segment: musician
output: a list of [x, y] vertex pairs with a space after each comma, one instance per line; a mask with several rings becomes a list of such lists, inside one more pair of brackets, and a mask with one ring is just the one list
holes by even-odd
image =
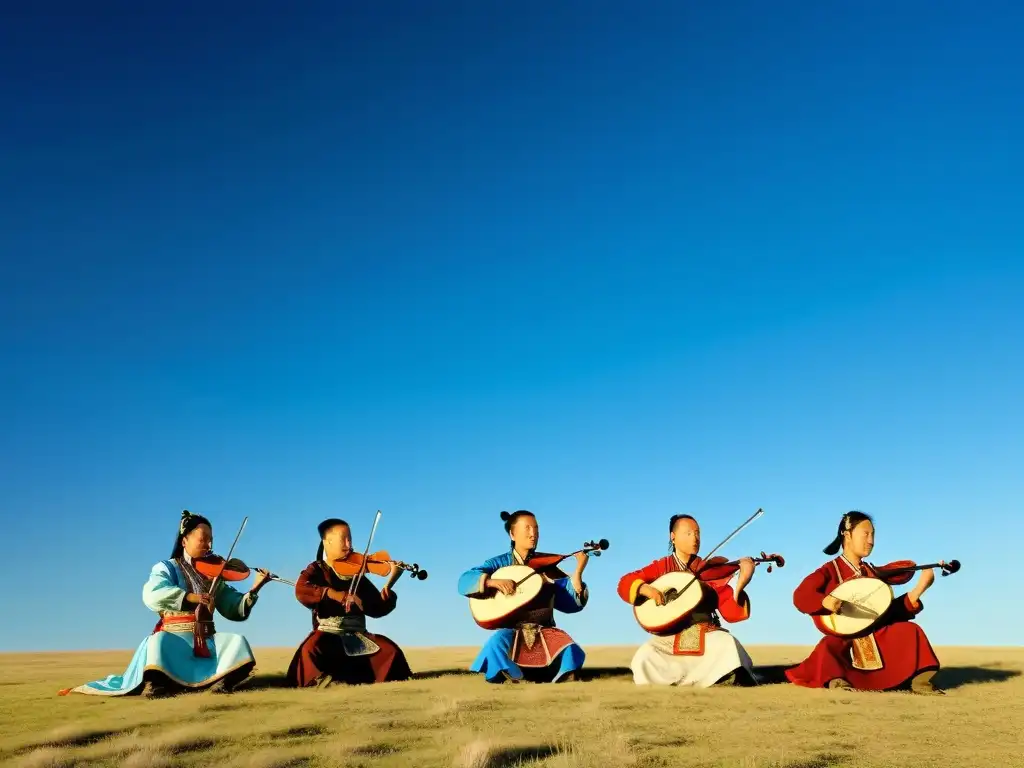
[[[701, 580], [689, 589], [701, 588], [704, 596], [680, 631], [672, 637], [652, 636], [636, 651], [630, 666], [637, 685], [673, 685], [705, 688], [717, 684], [754, 685], [752, 662], [744, 647], [721, 624], [720, 617], [733, 624], [750, 618], [750, 601], [744, 589], [751, 580], [755, 566], [751, 558], [742, 558], [734, 582]], [[665, 596], [649, 583], [674, 570], [694, 574], [703, 567], [703, 560], [697, 556], [700, 548], [700, 527], [691, 515], [677, 514], [669, 519], [670, 554], [622, 577], [618, 585], [618, 594], [628, 604], [637, 605], [646, 600], [654, 600], [660, 605], [665, 605]]]
[[[539, 595], [510, 619], [510, 626], [495, 630], [469, 669], [474, 672], [482, 672], [487, 683], [518, 682], [524, 678], [536, 682], [564, 682], [573, 680], [585, 662], [585, 652], [567, 633], [555, 627], [554, 612], [577, 613], [586, 606], [590, 595], [582, 577], [587, 561], [585, 553], [576, 553], [576, 571], [570, 576], [555, 566], [543, 568], [535, 578], [543, 578], [544, 585]], [[512, 513], [502, 512], [501, 517], [510, 540], [510, 550], [487, 560], [482, 564], [463, 573], [458, 582], [459, 592], [468, 598], [481, 598], [501, 592], [507, 595], [516, 592], [514, 581], [489, 578], [499, 568], [512, 565], [530, 565], [531, 558], [542, 556], [535, 551], [539, 538], [539, 524], [534, 514], [525, 509]]]
[[333, 518], [319, 523], [318, 530], [321, 539], [316, 559], [303, 570], [296, 583], [295, 594], [300, 603], [311, 610], [313, 629], [296, 650], [287, 673], [288, 684], [294, 687], [325, 687], [336, 683], [355, 684], [408, 680], [412, 674], [403, 652], [389, 637], [366, 631], [366, 618], [383, 618], [396, 608], [397, 596], [391, 589], [402, 573], [393, 563], [385, 585], [379, 592], [364, 574], [353, 593], [354, 577], [337, 575], [331, 564], [346, 559], [353, 553], [350, 527], [344, 520]]
[[[785, 673], [791, 682], [799, 686], [880, 691], [907, 687], [920, 694], [943, 694], [930, 681], [940, 666], [923, 629], [912, 621], [923, 609], [921, 597], [934, 581], [934, 572], [929, 569], [921, 571], [917, 585], [903, 596], [893, 601], [881, 620], [880, 628], [869, 635], [855, 639], [827, 636], [820, 641], [807, 659]], [[825, 615], [840, 611], [841, 603], [828, 594], [841, 583], [856, 576], [869, 576], [886, 580], [865, 560], [873, 550], [875, 530], [871, 516], [858, 511], [850, 511], [841, 518], [836, 538], [823, 551], [830, 555], [841, 554], [806, 577], [794, 592], [793, 601], [796, 608], [806, 615]]]
[[200, 604], [230, 620], [241, 622], [247, 620], [269, 575], [264, 571], [258, 571], [251, 589], [244, 595], [222, 579], [218, 581], [215, 595], [210, 595], [211, 581], [198, 573], [192, 562], [212, 552], [213, 534], [211, 522], [203, 516], [183, 511], [170, 558], [154, 565], [142, 591], [143, 604], [161, 617], [151, 635], [142, 641], [124, 673], [61, 691], [61, 696], [71, 692], [107, 696], [138, 694], [149, 697], [167, 696], [181, 692], [208, 689], [218, 693], [230, 693], [251, 675], [256, 663], [251, 648], [243, 635], [215, 631], [213, 620], [205, 623], [194, 647], [195, 611]]

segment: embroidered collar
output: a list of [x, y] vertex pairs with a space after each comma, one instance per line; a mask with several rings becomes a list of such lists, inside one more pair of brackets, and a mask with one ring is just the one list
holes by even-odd
[[525, 558], [519, 555], [518, 551], [515, 548], [514, 543], [511, 547], [511, 553], [514, 563], [521, 564], [525, 564], [533, 556], [534, 552], [533, 550], [528, 552]]
[[860, 566], [855, 566], [844, 554], [840, 555], [840, 559], [844, 561], [849, 568], [858, 576], [862, 576], [864, 575], [863, 571], [865, 563], [862, 561]]
[[681, 571], [691, 572], [687, 565], [680, 559], [677, 553], [673, 549], [672, 557], [675, 562]]

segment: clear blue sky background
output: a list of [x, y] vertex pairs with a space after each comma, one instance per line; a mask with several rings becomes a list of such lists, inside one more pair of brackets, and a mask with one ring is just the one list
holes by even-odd
[[[614, 590], [619, 576], [665, 553], [667, 517], [679, 511], [698, 515], [708, 549], [760, 506], [767, 512], [724, 550], [731, 558], [767, 550], [785, 554], [786, 568], [754, 577], [752, 619], [735, 630], [743, 642], [813, 643], [819, 636], [790, 603], [794, 586], [821, 562], [841, 513], [857, 507], [878, 517], [876, 560], [960, 558], [964, 569], [928, 592], [922, 622], [935, 644], [1018, 644], [1020, 621], [996, 606], [1012, 594], [1022, 532], [1024, 137], [1020, 3], [773, 3], [407, 2], [183, 3], [157, 10], [139, 3], [23, 4], [0, 22], [0, 250], [0, 437], [4, 548], [0, 649], [133, 648], [153, 626], [139, 593], [151, 565], [168, 556], [181, 508], [211, 515], [219, 548], [227, 548], [244, 514], [251, 518], [236, 555], [291, 577], [313, 558], [322, 517], [348, 517], [361, 547], [375, 509], [384, 510], [375, 545], [429, 569], [427, 582], [399, 582], [399, 611], [373, 626], [406, 646], [483, 642], [455, 585], [460, 571], [507, 548], [498, 512], [525, 506], [540, 515], [543, 550], [566, 552], [604, 536], [612, 548], [589, 566], [590, 607], [559, 622], [586, 646], [645, 639]], [[254, 645], [296, 645], [309, 629], [309, 616], [283, 584], [269, 584], [244, 631]]]

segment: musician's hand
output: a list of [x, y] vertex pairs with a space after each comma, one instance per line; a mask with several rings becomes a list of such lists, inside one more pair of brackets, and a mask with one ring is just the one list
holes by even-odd
[[927, 569], [920, 572], [918, 587], [919, 592], [922, 593], [930, 587], [934, 583], [935, 577], [933, 569]]
[[662, 592], [648, 584], [644, 584], [639, 588], [638, 593], [654, 601], [658, 606], [665, 605], [666, 599]]
[[354, 593], [349, 593], [346, 598], [344, 604], [345, 611], [349, 612], [352, 605], [355, 604], [361, 611], [364, 610], [362, 602], [360, 597]]
[[202, 605], [212, 611], [214, 606], [214, 600], [213, 595], [205, 593], [188, 593], [186, 597], [186, 602], [197, 605]]
[[575, 558], [577, 562], [577, 568], [576, 570], [577, 574], [582, 574], [583, 571], [588, 563], [589, 558], [584, 552], [579, 552], [575, 554]]
[[752, 558], [748, 557], [744, 557], [739, 560], [738, 577], [738, 585], [741, 590], [744, 586], [749, 583], [753, 575], [755, 568], [755, 564]]
[[270, 580], [270, 576], [269, 571], [262, 569], [255, 569], [256, 575], [252, 588], [250, 590], [251, 593], [256, 594], [263, 585]]
[[830, 595], [822, 599], [822, 606], [826, 609], [833, 613], [839, 613], [843, 602]]
[[492, 579], [488, 578], [484, 583], [485, 588], [493, 588], [505, 595], [513, 595], [516, 591], [516, 585], [514, 581], [506, 579]]

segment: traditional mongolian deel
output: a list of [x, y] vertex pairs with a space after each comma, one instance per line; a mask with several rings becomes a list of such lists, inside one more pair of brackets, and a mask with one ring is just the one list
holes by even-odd
[[397, 605], [397, 594], [391, 590], [385, 600], [370, 581], [364, 578], [360, 581], [356, 592], [364, 608], [352, 603], [347, 613], [343, 605], [327, 596], [328, 590], [347, 592], [352, 582], [352, 577], [338, 576], [322, 559], [309, 564], [298, 578], [295, 589], [296, 599], [312, 611], [313, 629], [295, 652], [287, 673], [289, 685], [303, 687], [326, 681], [348, 683], [366, 683], [405, 680], [412, 674], [402, 650], [386, 636], [366, 631], [366, 617], [381, 618], [391, 613]]
[[[140, 693], [146, 682], [175, 685], [194, 690], [206, 688], [228, 678], [237, 681], [248, 677], [255, 665], [255, 660], [248, 642], [242, 635], [217, 632], [212, 625], [206, 628], [209, 635], [205, 641], [209, 657], [196, 656], [193, 647], [194, 610], [187, 610], [185, 600], [186, 594], [208, 592], [212, 582], [195, 571], [188, 554], [155, 564], [142, 591], [143, 604], [161, 616], [152, 634], [142, 641], [124, 673], [81, 685], [60, 692], [112, 696]], [[243, 594], [221, 580], [216, 588], [215, 605], [217, 612], [229, 620], [245, 621], [258, 598], [255, 594]]]
[[[785, 673], [793, 684], [808, 687], [824, 687], [834, 680], [844, 680], [855, 688], [865, 690], [889, 690], [897, 688], [921, 673], [939, 669], [939, 662], [922, 628], [910, 620], [923, 610], [923, 604], [913, 605], [908, 595], [895, 599], [877, 624], [880, 628], [864, 637], [851, 638], [825, 636], [805, 661]], [[803, 580], [794, 593], [793, 601], [798, 611], [811, 616], [823, 616], [831, 613], [821, 605], [824, 598], [842, 582], [862, 576], [886, 580], [884, 575], [864, 561], [859, 569], [842, 555], [819, 568]]]
[[[701, 587], [704, 596], [685, 627], [673, 636], [653, 636], [636, 651], [631, 663], [635, 684], [678, 685], [708, 687], [742, 667], [752, 676], [752, 661], [743, 647], [721, 624], [719, 615], [731, 624], [742, 621], [750, 616], [750, 601], [745, 591], [735, 596], [733, 586], [726, 581], [701, 582], [690, 588]], [[644, 598], [638, 594], [641, 587], [668, 573], [676, 571], [689, 572], [699, 571], [703, 564], [701, 558], [693, 557], [688, 568], [675, 553], [654, 561], [643, 568], [626, 574], [618, 582], [618, 595], [632, 606]]]
[[[496, 629], [471, 666], [472, 672], [482, 672], [488, 682], [501, 682], [505, 679], [519, 680], [524, 677], [523, 668], [531, 671], [530, 677], [552, 681], [556, 681], [582, 668], [585, 658], [585, 652], [569, 635], [555, 626], [554, 610], [574, 614], [585, 607], [590, 594], [584, 583], [581, 595], [576, 592], [569, 577], [559, 568], [552, 566], [542, 570], [534, 579], [543, 579], [544, 586], [535, 600], [512, 618], [508, 627]], [[488, 577], [500, 568], [513, 565], [528, 565], [532, 557], [541, 557], [540, 553], [528, 555], [525, 560], [513, 549], [461, 574], [458, 586], [462, 596], [473, 598], [487, 594], [484, 584]]]

